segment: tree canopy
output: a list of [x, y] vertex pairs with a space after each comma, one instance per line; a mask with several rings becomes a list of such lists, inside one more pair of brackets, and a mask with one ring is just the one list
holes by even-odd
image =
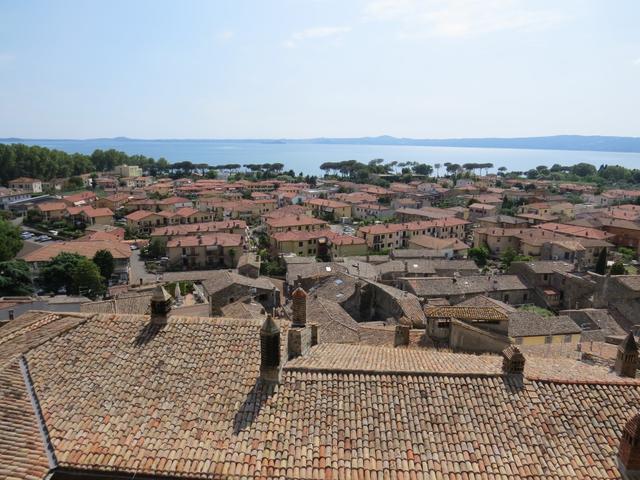
[[97, 265], [101, 276], [104, 278], [107, 284], [113, 273], [115, 269], [115, 261], [113, 256], [109, 250], [103, 249], [98, 251], [97, 251], [93, 258], [93, 262]]
[[0, 262], [7, 261], [13, 259], [22, 247], [23, 243], [22, 239], [20, 237], [20, 231], [18, 227], [5, 220], [0, 220]]
[[81, 294], [94, 299], [104, 291], [103, 280], [97, 265], [92, 261], [78, 254], [62, 252], [41, 269], [38, 279], [38, 284], [47, 292], [58, 293], [63, 287], [67, 294]]
[[0, 262], [0, 296], [17, 296], [28, 295], [33, 292], [30, 269], [27, 263], [22, 260], [11, 260], [9, 261]]

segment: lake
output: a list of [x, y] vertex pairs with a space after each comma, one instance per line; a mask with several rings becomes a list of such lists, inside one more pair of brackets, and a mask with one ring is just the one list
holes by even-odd
[[102, 139], [98, 140], [22, 140], [21, 142], [30, 145], [39, 145], [68, 152], [90, 154], [96, 149], [116, 149], [129, 154], [140, 154], [156, 158], [163, 157], [171, 162], [188, 161], [213, 165], [231, 163], [245, 164], [282, 162], [287, 169], [310, 174], [320, 174], [319, 166], [324, 162], [349, 160], [353, 159], [363, 162], [376, 158], [399, 162], [414, 161], [430, 164], [439, 163], [493, 163], [496, 168], [504, 166], [510, 170], [525, 171], [540, 165], [550, 166], [554, 164], [571, 165], [582, 162], [590, 163], [598, 167], [603, 164], [619, 165], [631, 168], [640, 168], [640, 153], [549, 150], [408, 146], [388, 145], [341, 145], [298, 143], [252, 143], [203, 140], [147, 140]]

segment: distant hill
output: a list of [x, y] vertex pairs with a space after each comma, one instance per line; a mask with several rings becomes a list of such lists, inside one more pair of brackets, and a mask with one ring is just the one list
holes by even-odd
[[509, 138], [472, 138], [426, 139], [399, 138], [385, 135], [375, 137], [341, 138], [277, 139], [135, 139], [124, 137], [79, 140], [57, 139], [32, 139], [6, 138], [0, 139], [0, 143], [17, 143], [21, 141], [36, 142], [54, 141], [79, 142], [87, 141], [116, 142], [166, 141], [171, 142], [188, 141], [230, 143], [257, 143], [280, 144], [290, 143], [303, 144], [339, 144], [362, 145], [392, 145], [488, 148], [530, 149], [553, 150], [600, 151], [607, 152], [640, 152], [640, 137], [594, 136], [567, 135]]
[[330, 144], [352, 144], [430, 146], [480, 148], [542, 149], [551, 150], [570, 150], [624, 152], [640, 152], [640, 137], [589, 136], [569, 135], [560, 135], [556, 136], [509, 138], [475, 138], [441, 139], [420, 139], [400, 138], [388, 136], [353, 138], [322, 138], [299, 140], [287, 140], [287, 142]]

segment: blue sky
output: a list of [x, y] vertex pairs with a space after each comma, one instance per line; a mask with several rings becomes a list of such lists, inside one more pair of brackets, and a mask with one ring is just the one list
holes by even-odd
[[257, 138], [389, 135], [425, 138], [567, 134], [640, 135], [640, 2], [636, 0], [456, 0], [359, 0], [101, 1], [56, 1], [0, 0], [0, 137], [79, 138], [122, 136], [145, 138]]

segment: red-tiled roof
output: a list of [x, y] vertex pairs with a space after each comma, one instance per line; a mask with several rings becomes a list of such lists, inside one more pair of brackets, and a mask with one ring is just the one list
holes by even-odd
[[182, 247], [211, 246], [233, 247], [240, 246], [243, 244], [242, 235], [225, 233], [216, 233], [214, 234], [194, 235], [184, 236], [170, 240], [167, 244], [167, 248]]
[[327, 225], [327, 222], [316, 218], [305, 215], [286, 215], [286, 216], [271, 218], [267, 218], [266, 221], [267, 225], [272, 228], [281, 228], [298, 226], [313, 225]]
[[108, 241], [99, 241], [93, 240], [91, 241], [77, 240], [75, 241], [50, 243], [36, 250], [25, 255], [23, 259], [28, 262], [44, 262], [49, 261], [62, 252], [71, 253], [76, 253], [91, 259], [97, 251], [104, 249], [110, 251], [115, 259], [128, 259], [131, 255], [131, 251], [128, 245], [122, 242]]
[[54, 201], [50, 202], [44, 202], [37, 205], [38, 210], [42, 211], [43, 212], [48, 212], [62, 210], [66, 210], [67, 206], [68, 205], [63, 202], [59, 202]]
[[435, 227], [438, 228], [444, 228], [470, 224], [467, 221], [453, 217], [449, 217], [436, 220], [410, 222], [399, 224], [380, 224], [362, 227], [360, 229], [361, 232], [374, 235], [394, 232], [409, 231], [416, 231]]

